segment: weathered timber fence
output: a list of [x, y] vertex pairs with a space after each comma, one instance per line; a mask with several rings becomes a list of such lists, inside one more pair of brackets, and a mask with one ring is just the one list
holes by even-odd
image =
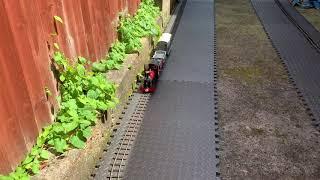
[[[117, 37], [116, 27], [119, 12], [127, 12], [134, 14], [141, 0], [0, 0], [0, 25], [1, 29], [0, 34], [0, 173], [7, 173], [14, 169], [24, 157], [26, 153], [32, 146], [41, 128], [53, 121], [52, 116], [58, 108], [57, 102], [55, 98], [57, 95], [57, 83], [51, 69], [52, 65], [51, 56], [54, 50], [53, 43], [58, 43], [68, 57], [73, 57], [82, 56], [90, 59], [94, 61], [104, 57], [111, 44]], [[57, 23], [52, 16], [60, 16], [63, 20], [63, 24]], [[53, 96], [47, 96], [46, 89], [51, 92]]]

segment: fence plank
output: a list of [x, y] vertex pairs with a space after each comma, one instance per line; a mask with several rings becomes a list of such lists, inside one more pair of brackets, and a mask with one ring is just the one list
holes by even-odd
[[[26, 153], [32, 146], [41, 128], [52, 122], [53, 114], [58, 111], [58, 104], [55, 98], [58, 94], [58, 86], [57, 81], [54, 75], [52, 57], [55, 50], [52, 44], [57, 43], [69, 59], [79, 56], [83, 56], [94, 61], [104, 57], [110, 46], [114, 42], [117, 37], [116, 27], [119, 11], [125, 11], [134, 14], [141, 0], [98, 0], [94, 1], [88, 0], [72, 0], [68, 1], [60, 0], [35, 0], [31, 3], [24, 0], [0, 0], [0, 24], [1, 28], [0, 37], [0, 80], [1, 84], [0, 93], [0, 167], [0, 173], [7, 173], [19, 164], [24, 157]], [[63, 24], [56, 22], [52, 16], [60, 16], [64, 22]], [[46, 97], [45, 88], [47, 88], [53, 93], [52, 97]]]

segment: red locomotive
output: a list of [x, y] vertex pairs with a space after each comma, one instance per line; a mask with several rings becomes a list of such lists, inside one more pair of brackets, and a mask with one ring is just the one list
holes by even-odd
[[149, 64], [147, 68], [145, 66], [144, 74], [144, 78], [143, 83], [141, 88], [142, 92], [147, 93], [151, 93], [155, 91], [156, 87], [156, 83], [159, 77], [159, 66], [153, 64]]
[[152, 57], [151, 62], [147, 65], [145, 66], [144, 73], [144, 77], [143, 82], [140, 88], [140, 90], [144, 93], [153, 93], [156, 89], [156, 85], [160, 75], [164, 67], [167, 57], [170, 53], [171, 47], [171, 37], [172, 35], [168, 33], [164, 33], [161, 37], [158, 44], [157, 45], [154, 55]]

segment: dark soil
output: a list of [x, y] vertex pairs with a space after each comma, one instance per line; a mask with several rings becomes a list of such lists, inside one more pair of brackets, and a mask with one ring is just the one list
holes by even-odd
[[218, 81], [221, 140], [221, 160], [220, 167], [222, 179], [320, 179], [320, 154], [319, 133], [311, 124], [310, 118], [307, 114], [293, 87], [289, 82], [288, 77], [280, 60], [267, 37], [259, 21], [254, 12], [249, 0], [228, 1], [224, 0], [216, 0], [218, 67], [219, 77]]

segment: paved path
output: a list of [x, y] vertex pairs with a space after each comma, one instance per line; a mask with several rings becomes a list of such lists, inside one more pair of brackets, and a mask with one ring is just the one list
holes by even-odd
[[316, 126], [319, 126], [320, 116], [320, 53], [316, 50], [299, 30], [287, 17], [281, 10], [274, 0], [251, 0], [252, 3], [262, 23], [274, 46], [277, 50], [281, 58], [287, 67], [290, 77], [294, 82], [294, 84], [297, 88], [299, 93], [303, 96], [307, 104], [310, 109], [310, 113]]
[[215, 70], [214, 47], [214, 0], [188, 0], [173, 42], [173, 48], [165, 69], [158, 84], [158, 88], [151, 98], [140, 130], [136, 141], [131, 153], [125, 174], [124, 179], [142, 180], [146, 179], [151, 180], [189, 180], [216, 179], [217, 167], [216, 146], [215, 142], [216, 114], [214, 71]]

